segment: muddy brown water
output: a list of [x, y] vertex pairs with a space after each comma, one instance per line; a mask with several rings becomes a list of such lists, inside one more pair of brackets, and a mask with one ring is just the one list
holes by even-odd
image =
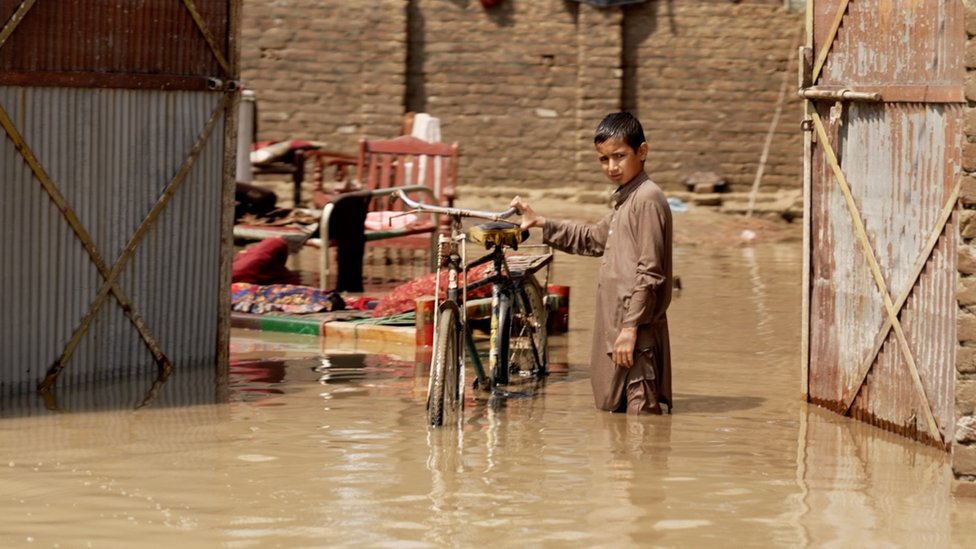
[[553, 339], [553, 372], [542, 386], [518, 398], [469, 403], [463, 430], [425, 428], [423, 420], [426, 380], [411, 348], [324, 348], [317, 338], [234, 330], [232, 345], [233, 368], [229, 387], [217, 386], [208, 374], [177, 373], [149, 406], [133, 411], [146, 385], [130, 392], [124, 382], [112, 390], [107, 410], [94, 411], [99, 397], [65, 389], [57, 406], [30, 396], [18, 405], [7, 404], [0, 422], [0, 546], [5, 547], [547, 547], [976, 547], [976, 500], [952, 497], [950, 459], [938, 451], [804, 404], [799, 397], [799, 245], [766, 243], [752, 247], [679, 247], [674, 261], [683, 286], [670, 311], [676, 408], [673, 416], [636, 418], [597, 412], [592, 405], [587, 368], [596, 260], [558, 255], [554, 281], [572, 287], [570, 331]]

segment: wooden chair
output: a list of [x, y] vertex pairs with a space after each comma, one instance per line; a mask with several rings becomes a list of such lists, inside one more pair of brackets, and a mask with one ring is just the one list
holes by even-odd
[[[305, 157], [313, 163], [313, 180], [315, 187], [312, 203], [314, 208], [321, 210], [325, 204], [322, 198], [328, 194], [332, 189], [326, 188], [330, 185], [335, 187], [351, 181], [355, 175], [349, 172], [357, 165], [358, 159], [357, 155], [334, 151], [319, 149], [306, 152]], [[332, 181], [326, 181], [326, 173], [329, 169], [333, 172]]]
[[[329, 217], [337, 202], [345, 198], [367, 195], [371, 197], [369, 211], [391, 216], [406, 211], [402, 202], [393, 200], [392, 195], [396, 188], [407, 188], [413, 194], [423, 194], [423, 200], [446, 206], [453, 206], [456, 191], [459, 151], [458, 144], [432, 143], [409, 136], [402, 136], [391, 139], [361, 140], [356, 170], [359, 186], [359, 191], [341, 194], [323, 207], [320, 229], [323, 245], [320, 268], [320, 286], [327, 287], [330, 270], [328, 225]], [[434, 252], [438, 234], [449, 230], [447, 218], [439, 220], [431, 214], [416, 214], [418, 219], [406, 226], [374, 229], [366, 229], [367, 247], [377, 247], [427, 250], [432, 265], [436, 256]]]

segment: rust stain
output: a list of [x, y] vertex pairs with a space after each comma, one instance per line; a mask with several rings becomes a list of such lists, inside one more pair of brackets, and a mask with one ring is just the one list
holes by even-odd
[[[147, 0], [140, 2], [91, 3], [78, 0], [65, 0], [58, 2], [37, 2], [0, 50], [0, 73], [80, 74], [93, 73], [104, 75], [116, 74], [185, 77], [190, 76], [228, 78], [227, 70], [230, 65], [221, 52], [229, 52], [229, 3], [225, 0], [199, 0], [195, 3], [199, 17], [199, 24], [183, 3], [169, 0]], [[20, 2], [0, 1], [0, 14], [9, 14]], [[198, 25], [208, 28], [214, 48], [210, 46]], [[52, 33], [57, 33], [58, 40], [50, 40]], [[45, 85], [42, 77], [37, 85]]]
[[[952, 441], [944, 443], [934, 438], [923, 428], [919, 430], [917, 422], [910, 425], [903, 425], [879, 418], [866, 410], [857, 410], [845, 416], [879, 428], [917, 441], [943, 451], [949, 451]], [[844, 402], [811, 397], [809, 402], [843, 416], [844, 414]]]

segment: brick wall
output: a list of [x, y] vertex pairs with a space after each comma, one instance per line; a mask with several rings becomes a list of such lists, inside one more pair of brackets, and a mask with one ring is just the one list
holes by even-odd
[[960, 240], [958, 262], [959, 277], [957, 291], [958, 308], [957, 321], [957, 333], [959, 340], [957, 351], [956, 369], [957, 373], [955, 402], [956, 424], [955, 443], [953, 447], [953, 468], [956, 479], [955, 488], [956, 493], [976, 496], [976, 106], [976, 19], [976, 1], [966, 0], [966, 28], [968, 36], [965, 58], [967, 72], [965, 90], [969, 106], [966, 110], [964, 121], [965, 138], [962, 153], [963, 179], [960, 192]]
[[487, 10], [476, 0], [243, 0], [242, 80], [258, 94], [258, 139], [302, 138], [326, 142], [330, 148], [353, 151], [359, 137], [388, 137], [398, 134], [402, 114], [410, 109], [440, 117], [443, 140], [461, 143], [461, 193], [509, 193], [513, 190], [560, 191], [571, 195], [602, 194], [608, 189], [598, 170], [591, 143], [593, 129], [605, 113], [624, 108], [634, 111], [646, 123], [651, 151], [649, 171], [667, 189], [683, 189], [682, 180], [696, 170], [716, 171], [742, 192], [752, 185], [785, 77], [788, 89], [765, 168], [762, 190], [800, 187], [801, 141], [794, 61], [790, 63], [803, 14], [784, 10], [782, 0], [706, 0], [660, 1], [609, 9], [563, 0], [507, 0]]
[[727, 2], [652, 2], [626, 11], [627, 46], [635, 53], [637, 91], [634, 105], [626, 105], [648, 125], [651, 167], [656, 179], [671, 185], [697, 170], [712, 171], [725, 177], [735, 190], [750, 189], [776, 107], [783, 107], [774, 135], [762, 181], [763, 189], [800, 187], [802, 138], [798, 123], [802, 116], [801, 103], [796, 95], [796, 52], [805, 33], [799, 14], [754, 4], [731, 5]]
[[321, 140], [336, 148], [353, 149], [360, 135], [386, 136], [398, 133], [403, 112], [406, 23], [405, 0], [285, 0], [273, 2], [245, 0], [243, 10], [241, 56], [241, 76], [244, 86], [256, 92], [258, 105], [258, 140], [275, 140], [298, 138]]

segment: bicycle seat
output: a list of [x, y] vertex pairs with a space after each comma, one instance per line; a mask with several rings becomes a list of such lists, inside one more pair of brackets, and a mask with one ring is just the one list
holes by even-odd
[[517, 249], [519, 243], [523, 242], [529, 238], [529, 230], [520, 230], [519, 226], [511, 223], [503, 222], [488, 222], [476, 225], [471, 228], [468, 233], [471, 239], [478, 243], [485, 245], [486, 249], [495, 246], [507, 246], [513, 249]]

